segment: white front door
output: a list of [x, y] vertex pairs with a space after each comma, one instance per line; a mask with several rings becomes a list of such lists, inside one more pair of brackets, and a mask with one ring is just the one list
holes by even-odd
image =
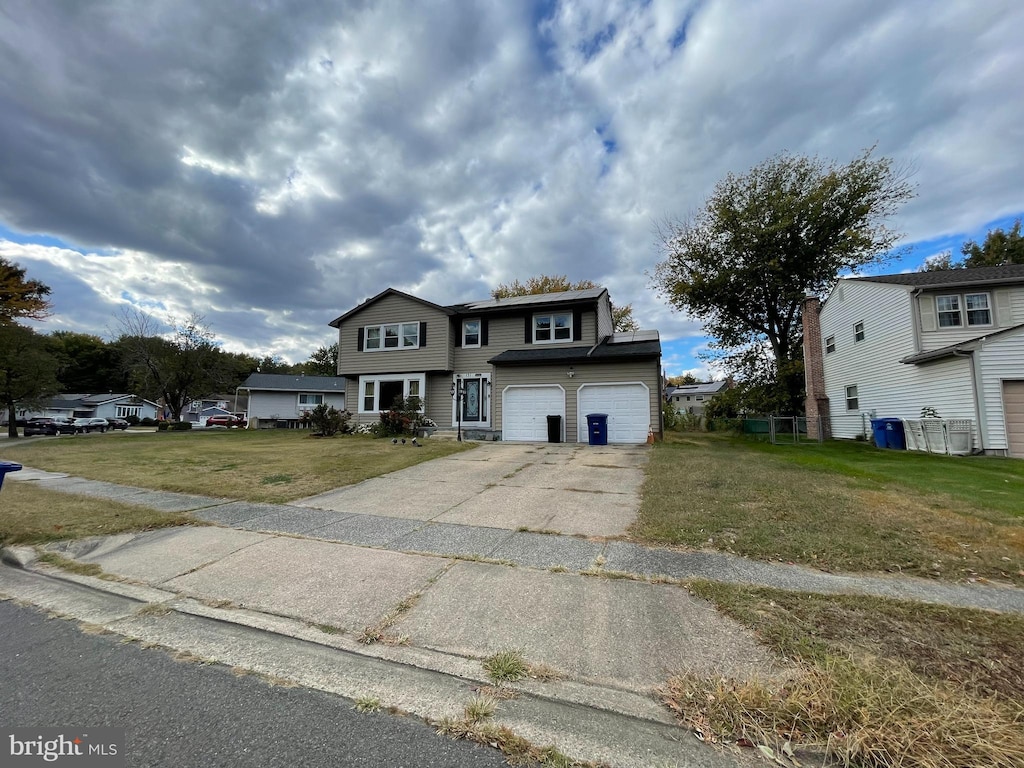
[[460, 422], [463, 426], [488, 428], [490, 424], [490, 374], [484, 373], [470, 373], [468, 374], [455, 374], [453, 381], [456, 387], [453, 399], [452, 421], [453, 427]]

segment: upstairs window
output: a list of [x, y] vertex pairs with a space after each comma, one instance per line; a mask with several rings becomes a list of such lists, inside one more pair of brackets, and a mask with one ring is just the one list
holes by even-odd
[[463, 321], [462, 330], [463, 335], [462, 342], [462, 347], [477, 347], [481, 346], [481, 324], [479, 319]]
[[379, 351], [383, 349], [415, 349], [420, 347], [420, 323], [387, 324], [375, 326], [366, 326], [364, 330], [365, 336], [364, 350], [369, 351]]
[[989, 300], [989, 294], [985, 293], [980, 293], [976, 294], [966, 294], [965, 301], [968, 326], [991, 325], [992, 321]]
[[825, 350], [826, 354], [835, 352], [836, 347], [835, 342], [835, 336], [830, 336], [825, 339]]
[[963, 326], [960, 308], [960, 297], [957, 295], [949, 295], [936, 297], [936, 306], [938, 317], [938, 323], [940, 328], [949, 328]]
[[557, 313], [557, 314], [534, 315], [533, 338], [534, 343], [551, 343], [565, 341], [571, 341], [573, 337], [573, 313]]
[[859, 342], [865, 340], [865, 331], [863, 322], [859, 322], [854, 325], [855, 342]]

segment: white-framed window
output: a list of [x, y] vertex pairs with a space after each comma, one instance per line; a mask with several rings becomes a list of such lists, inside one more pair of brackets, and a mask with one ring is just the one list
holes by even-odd
[[553, 343], [573, 340], [573, 313], [556, 313], [535, 315], [533, 319], [533, 342], [538, 343]]
[[481, 347], [481, 321], [477, 319], [464, 320], [462, 324], [462, 347]]
[[115, 418], [120, 418], [125, 419], [131, 416], [141, 417], [141, 413], [142, 407], [138, 405], [115, 405]]
[[855, 411], [859, 410], [859, 402], [858, 389], [857, 385], [851, 385], [845, 387], [846, 403], [846, 409], [849, 411]]
[[420, 345], [420, 322], [394, 323], [371, 326], [364, 326], [364, 351], [379, 351], [391, 349], [417, 349]]
[[324, 395], [321, 393], [300, 393], [298, 396], [298, 405], [300, 409], [311, 409], [324, 403]]
[[968, 326], [983, 326], [992, 324], [990, 301], [988, 293], [965, 294], [965, 303]]
[[865, 331], [864, 322], [863, 321], [855, 323], [854, 328], [854, 332], [855, 342], [859, 342], [865, 340]]
[[835, 352], [836, 347], [835, 342], [835, 336], [830, 336], [825, 339], [825, 350], [826, 354]]
[[425, 374], [420, 373], [412, 374], [383, 374], [359, 377], [359, 413], [376, 413], [389, 409], [397, 398], [406, 398], [414, 397], [421, 398], [420, 412], [424, 412], [422, 399], [425, 392]]
[[960, 295], [946, 295], [936, 297], [936, 305], [939, 327], [944, 328], [959, 327], [963, 325], [961, 314], [960, 299]]

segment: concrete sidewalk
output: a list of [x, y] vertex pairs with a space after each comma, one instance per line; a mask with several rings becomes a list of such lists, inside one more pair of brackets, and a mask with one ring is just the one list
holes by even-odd
[[[718, 553], [669, 551], [613, 540], [528, 532], [442, 520], [374, 515], [317, 506], [259, 504], [145, 490], [27, 470], [17, 474], [50, 489], [191, 513], [215, 526], [176, 528], [53, 544], [47, 548], [79, 562], [99, 566], [109, 579], [79, 576], [41, 564], [30, 547], [4, 553], [23, 567], [0, 567], [0, 593], [129, 637], [354, 698], [369, 697], [432, 720], [457, 715], [487, 681], [481, 660], [500, 650], [519, 649], [528, 661], [558, 671], [560, 680], [516, 682], [517, 698], [499, 701], [495, 720], [538, 744], [553, 744], [571, 756], [625, 766], [676, 765], [735, 766], [746, 759], [706, 748], [677, 726], [657, 698], [656, 689], [676, 671], [772, 678], [788, 672], [748, 631], [673, 584], [594, 576], [701, 578], [818, 592], [871, 594], [1024, 613], [1024, 590], [891, 577], [829, 574], [799, 567], [760, 563]], [[511, 482], [529, 467], [502, 479]]]

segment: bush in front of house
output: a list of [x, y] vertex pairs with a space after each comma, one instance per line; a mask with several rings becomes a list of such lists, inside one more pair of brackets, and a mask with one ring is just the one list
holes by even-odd
[[130, 426], [136, 426], [140, 424], [140, 419], [136, 414], [132, 414], [125, 417], [125, 421], [126, 420]]
[[415, 434], [424, 419], [422, 412], [425, 408], [423, 401], [418, 397], [410, 397], [408, 398], [396, 398], [390, 410], [380, 412], [379, 436], [393, 436], [409, 434]]
[[146, 417], [137, 422], [141, 426], [147, 427], [158, 426], [160, 422], [155, 419], [148, 417]]
[[320, 436], [329, 437], [339, 434], [351, 432], [350, 423], [353, 414], [347, 410], [341, 411], [334, 407], [322, 403], [311, 410], [303, 414], [303, 418]]

